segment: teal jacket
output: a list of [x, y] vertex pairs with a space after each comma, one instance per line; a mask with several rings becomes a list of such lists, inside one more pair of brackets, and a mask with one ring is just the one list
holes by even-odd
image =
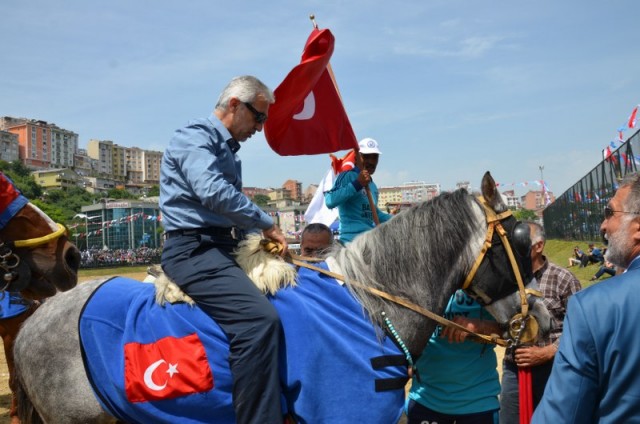
[[[356, 180], [361, 170], [356, 167], [351, 170], [339, 174], [331, 190], [324, 193], [326, 206], [331, 209], [338, 207], [340, 223], [340, 240], [344, 242], [350, 242], [359, 234], [371, 229], [375, 226], [372, 213], [366, 192], [363, 186]], [[379, 218], [380, 224], [387, 221], [393, 216], [383, 212], [376, 205], [376, 210]], [[378, 188], [372, 180], [369, 187], [375, 204], [377, 205], [378, 197]]]

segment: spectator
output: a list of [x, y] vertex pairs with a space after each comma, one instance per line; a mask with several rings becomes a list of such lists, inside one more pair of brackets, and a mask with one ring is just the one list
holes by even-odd
[[288, 250], [285, 238], [270, 216], [242, 193], [241, 161], [237, 153], [243, 142], [262, 129], [268, 115], [269, 106], [275, 101], [272, 91], [254, 76], [243, 76], [232, 79], [220, 95], [214, 111], [208, 118], [196, 120], [176, 131], [163, 154], [160, 179], [160, 202], [166, 239], [162, 256], [162, 267], [167, 276], [177, 283], [224, 331], [230, 343], [229, 363], [233, 377], [232, 397], [237, 423], [282, 423], [278, 361], [281, 327], [277, 311], [241, 269], [231, 254], [246, 231], [261, 231], [263, 236], [283, 245], [283, 255]]
[[575, 246], [573, 250], [573, 256], [569, 258], [569, 265], [567, 266], [572, 267], [573, 265], [577, 265], [580, 267], [585, 256], [585, 253], [577, 246]]
[[640, 175], [632, 174], [625, 177], [614, 196], [605, 208], [601, 231], [609, 241], [606, 259], [617, 267], [626, 269], [625, 273], [618, 274], [605, 284], [597, 284], [575, 295], [570, 301], [565, 323], [566, 332], [561, 341], [550, 378], [542, 400], [533, 417], [532, 423], [585, 423], [596, 422], [619, 423], [638, 423], [640, 415], [640, 380], [637, 373], [640, 368], [640, 340], [638, 336], [638, 306], [640, 302], [640, 292], [637, 285], [640, 280]]
[[610, 275], [611, 276], [615, 276], [616, 274], [616, 270], [615, 266], [611, 263], [605, 260], [604, 264], [601, 265], [599, 269], [594, 276], [589, 280], [591, 281], [595, 281], [599, 279], [600, 277], [606, 273]]
[[369, 187], [380, 223], [385, 222], [393, 216], [383, 212], [377, 207], [378, 195], [378, 189], [371, 177], [375, 172], [381, 152], [377, 142], [369, 137], [359, 141], [359, 148], [362, 159], [362, 170], [357, 166], [352, 169], [339, 174], [332, 189], [325, 193], [325, 203], [329, 209], [338, 207], [340, 222], [340, 241], [344, 243], [352, 241], [357, 235], [374, 227], [373, 215], [365, 188]]
[[[498, 396], [500, 389], [499, 377], [496, 368], [496, 357], [493, 345], [480, 344], [466, 338], [468, 333], [449, 327], [443, 332], [442, 327], [438, 325], [417, 362], [408, 398], [407, 410], [408, 424], [428, 423], [491, 424], [497, 423], [499, 405]], [[459, 289], [451, 298], [445, 310], [444, 317], [454, 321], [472, 331], [479, 333], [495, 333], [498, 329], [497, 323], [482, 307]]]
[[[539, 224], [530, 222], [532, 246], [531, 253], [532, 267], [547, 307], [552, 317], [552, 327], [550, 333], [544, 338], [538, 341], [536, 345], [516, 348], [514, 355], [505, 355], [503, 365], [502, 388], [500, 398], [500, 424], [519, 424], [519, 394], [518, 367], [531, 367], [533, 407], [537, 406], [542, 396], [548, 378], [551, 372], [554, 357], [562, 334], [563, 324], [569, 298], [575, 293], [581, 289], [580, 281], [568, 270], [548, 261], [544, 255], [545, 235], [543, 227]], [[563, 421], [549, 421], [550, 423]]]
[[301, 241], [300, 246], [301, 254], [306, 257], [311, 257], [320, 258], [324, 257], [333, 243], [333, 234], [329, 227], [321, 223], [312, 223], [305, 227], [301, 235]]
[[604, 256], [601, 250], [593, 245], [594, 244], [590, 244], [589, 247], [588, 259], [588, 263], [597, 263], [604, 264]]

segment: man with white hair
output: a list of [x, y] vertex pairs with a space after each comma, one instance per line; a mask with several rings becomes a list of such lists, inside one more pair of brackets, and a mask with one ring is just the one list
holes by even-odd
[[564, 331], [543, 398], [533, 416], [533, 423], [578, 423], [593, 422], [626, 423], [639, 422], [640, 412], [640, 380], [637, 375], [640, 364], [640, 343], [638, 336], [640, 293], [638, 286], [640, 279], [640, 175], [634, 174], [625, 178], [614, 196], [605, 208], [601, 231], [609, 239], [606, 260], [627, 271], [576, 294], [570, 299], [564, 325]]
[[359, 151], [362, 158], [362, 163], [350, 170], [341, 173], [337, 178], [332, 189], [325, 193], [325, 203], [329, 209], [338, 207], [340, 223], [340, 239], [342, 243], [351, 242], [357, 235], [374, 227], [373, 214], [365, 188], [369, 187], [380, 223], [385, 222], [393, 216], [383, 212], [377, 207], [378, 195], [378, 189], [371, 177], [375, 172], [381, 152], [377, 141], [371, 138], [365, 138], [359, 142]]

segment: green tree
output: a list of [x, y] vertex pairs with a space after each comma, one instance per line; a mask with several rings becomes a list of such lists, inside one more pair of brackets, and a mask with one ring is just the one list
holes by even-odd
[[159, 185], [153, 185], [148, 189], [147, 194], [148, 197], [156, 197], [160, 195], [160, 189]]
[[513, 213], [514, 217], [520, 221], [534, 221], [538, 218], [534, 211], [527, 209], [522, 208], [524, 209], [515, 210]]
[[108, 190], [107, 195], [108, 198], [117, 199], [137, 199], [138, 197], [123, 189], [117, 189], [116, 188]]
[[260, 194], [256, 194], [253, 198], [253, 202], [255, 203], [259, 206], [263, 207], [267, 206], [267, 205], [270, 200], [270, 198], [266, 195]]

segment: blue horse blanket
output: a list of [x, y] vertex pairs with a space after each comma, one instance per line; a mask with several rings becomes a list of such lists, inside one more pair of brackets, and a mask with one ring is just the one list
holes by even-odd
[[[119, 277], [108, 281], [98, 288], [87, 302], [80, 319], [79, 328], [85, 366], [96, 395], [103, 408], [119, 419], [130, 422], [233, 423], [235, 419], [231, 397], [232, 379], [227, 360], [229, 352], [227, 338], [219, 327], [197, 307], [179, 304], [162, 307], [154, 302], [154, 286]], [[347, 289], [334, 279], [312, 270], [301, 268], [297, 287], [282, 289], [271, 300], [281, 317], [284, 334], [280, 363], [284, 413], [290, 413], [299, 423], [396, 423], [401, 415], [404, 399], [404, 384], [407, 380], [407, 368], [400, 350], [371, 323], [363, 309]]]

